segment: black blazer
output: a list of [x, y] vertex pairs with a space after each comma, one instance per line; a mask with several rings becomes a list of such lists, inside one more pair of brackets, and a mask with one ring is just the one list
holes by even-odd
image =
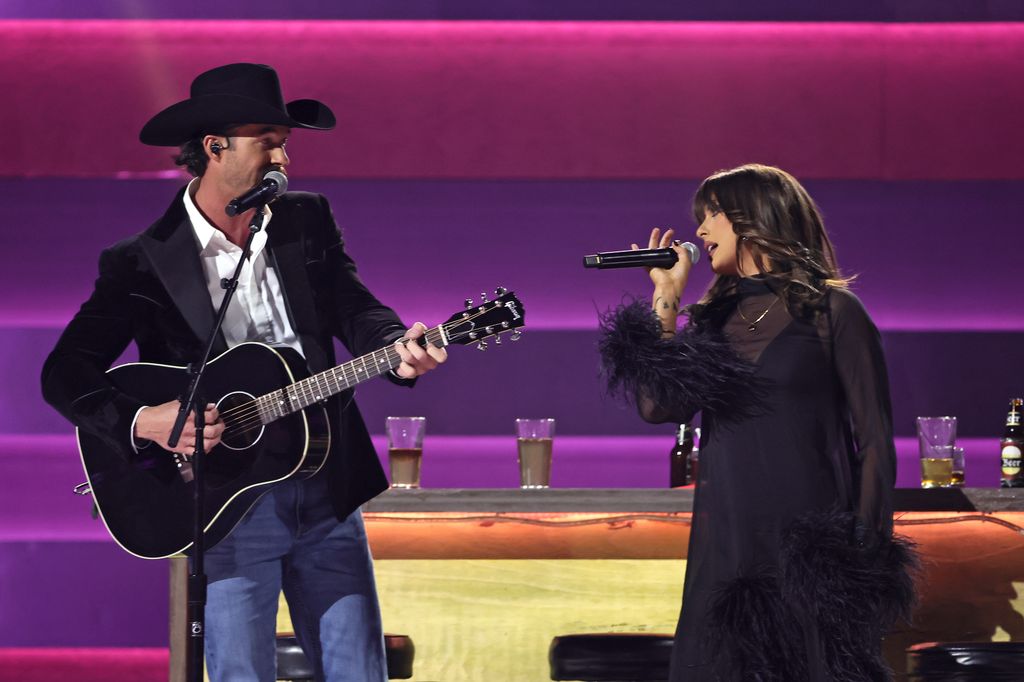
[[[182, 200], [184, 189], [178, 192], [165, 215], [146, 230], [101, 252], [98, 277], [93, 293], [70, 322], [42, 367], [43, 397], [78, 428], [100, 435], [107, 433], [127, 434], [141, 402], [112, 388], [104, 373], [133, 340], [138, 347], [140, 361], [184, 365], [198, 359], [216, 317], [198, 254], [198, 246]], [[346, 253], [327, 201], [322, 195], [294, 192], [283, 194], [273, 205], [273, 217], [268, 226], [268, 255], [280, 281], [291, 324], [299, 338], [310, 370], [317, 373], [336, 365], [332, 337], [338, 338], [355, 357], [370, 352], [398, 339], [406, 328], [394, 311], [378, 301], [359, 279], [354, 262]], [[343, 518], [388, 486], [361, 415], [353, 401], [337, 396], [327, 403], [332, 426], [332, 447], [326, 467], [331, 498], [338, 517]], [[228, 349], [222, 335], [213, 349], [214, 356]], [[396, 383], [410, 386], [413, 382], [388, 376]]]

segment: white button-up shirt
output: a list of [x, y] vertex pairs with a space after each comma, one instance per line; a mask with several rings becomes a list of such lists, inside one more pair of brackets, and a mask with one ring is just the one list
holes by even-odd
[[[229, 305], [222, 329], [228, 348], [246, 341], [257, 341], [268, 344], [287, 345], [302, 354], [302, 348], [289, 320], [279, 279], [266, 250], [267, 238], [266, 229], [273, 216], [268, 205], [263, 221], [262, 229], [254, 235], [250, 258], [243, 266], [235, 293]], [[184, 204], [199, 245], [199, 254], [214, 310], [218, 310], [225, 292], [220, 281], [232, 276], [242, 255], [242, 248], [230, 242], [224, 234], [210, 223], [195, 205], [192, 195], [198, 179], [193, 179], [183, 197]]]

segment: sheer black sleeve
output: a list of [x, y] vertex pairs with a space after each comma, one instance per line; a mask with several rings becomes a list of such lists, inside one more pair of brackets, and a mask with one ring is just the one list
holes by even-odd
[[893, 436], [891, 403], [887, 371], [879, 332], [858, 298], [848, 290], [836, 289], [831, 292], [829, 302], [835, 363], [850, 414], [855, 446], [854, 460], [851, 464], [855, 475], [856, 510], [858, 519], [869, 536], [876, 533], [886, 538], [892, 531], [893, 494], [896, 472], [896, 457]]

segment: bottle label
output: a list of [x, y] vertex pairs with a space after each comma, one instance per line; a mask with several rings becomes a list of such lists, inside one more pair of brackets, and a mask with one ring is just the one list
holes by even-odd
[[1022, 459], [1022, 451], [1017, 445], [1006, 445], [1002, 448], [1001, 455], [1001, 466], [1004, 477], [1013, 477], [1018, 475], [1021, 471]]

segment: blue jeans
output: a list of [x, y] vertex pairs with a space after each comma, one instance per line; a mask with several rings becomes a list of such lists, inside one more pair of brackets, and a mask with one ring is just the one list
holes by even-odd
[[229, 535], [206, 553], [205, 561], [209, 584], [206, 614], [206, 659], [211, 682], [272, 682], [276, 678], [275, 636], [279, 594], [283, 589], [297, 637], [321, 681], [386, 682], [387, 677], [381, 623], [371, 559], [361, 515], [358, 510], [339, 523], [327, 495], [326, 475], [322, 472], [307, 480], [288, 481], [263, 496]]

